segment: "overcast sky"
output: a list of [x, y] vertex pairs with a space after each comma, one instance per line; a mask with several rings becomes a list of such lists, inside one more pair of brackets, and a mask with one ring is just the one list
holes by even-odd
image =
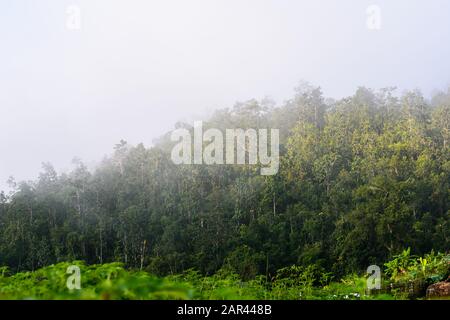
[[[291, 97], [295, 86], [302, 79], [321, 86], [326, 95], [337, 98], [352, 94], [357, 87], [362, 85], [374, 88], [397, 86], [401, 90], [419, 88], [427, 95], [434, 89], [445, 89], [450, 83], [450, 0], [329, 1], [273, 0], [84, 0], [5, 0], [0, 3], [0, 189], [6, 189], [6, 181], [10, 175], [19, 180], [36, 178], [44, 161], [52, 162], [58, 171], [70, 169], [71, 160], [76, 156], [88, 163], [101, 160], [120, 139], [149, 146], [154, 138], [171, 129], [176, 121], [196, 118], [212, 109], [232, 106], [235, 102], [268, 96], [280, 103]], [[381, 10], [381, 30], [372, 30], [367, 27], [367, 9], [369, 5], [378, 5]], [[81, 19], [78, 29], [76, 11], [68, 9], [71, 4], [80, 9]]]

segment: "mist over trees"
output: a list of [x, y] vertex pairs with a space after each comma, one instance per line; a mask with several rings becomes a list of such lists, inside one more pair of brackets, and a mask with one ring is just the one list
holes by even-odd
[[[8, 265], [13, 271], [32, 270], [61, 261], [83, 260], [89, 263], [124, 262], [127, 267], [142, 269], [161, 275], [178, 273], [191, 267], [209, 275], [225, 267], [248, 279], [258, 274], [270, 274], [285, 266], [314, 264], [337, 275], [366, 269], [368, 265], [380, 263], [410, 247], [414, 254], [422, 254], [432, 251], [448, 251], [450, 247], [450, 91], [436, 93], [429, 102], [419, 91], [409, 91], [398, 97], [391, 88], [375, 91], [360, 87], [353, 96], [338, 100], [326, 99], [318, 87], [303, 84], [292, 99], [277, 107], [270, 100], [239, 102], [233, 108], [219, 110], [209, 119], [203, 119], [205, 126], [224, 130], [228, 128], [280, 128], [280, 169], [276, 176], [260, 176], [258, 166], [244, 165], [176, 165], [170, 159], [172, 144], [169, 132], [148, 149], [142, 145], [132, 146], [122, 141], [115, 146], [113, 153], [91, 173], [81, 160], [74, 160], [74, 168], [70, 173], [58, 174], [50, 164], [45, 163], [37, 181], [16, 183], [12, 194], [0, 193], [0, 265]], [[192, 128], [187, 124], [178, 123], [176, 127]]]

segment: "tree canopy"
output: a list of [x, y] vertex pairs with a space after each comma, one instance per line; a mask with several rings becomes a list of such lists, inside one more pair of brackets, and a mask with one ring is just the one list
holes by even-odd
[[[96, 169], [91, 171], [79, 160], [74, 160], [74, 169], [68, 173], [58, 174], [50, 163], [45, 163], [37, 181], [14, 183], [14, 193], [0, 193], [0, 265], [9, 265], [15, 271], [32, 270], [62, 261], [83, 260], [89, 263], [123, 262], [127, 267], [143, 269], [160, 275], [173, 274], [192, 268], [210, 275], [227, 266], [244, 278], [275, 273], [278, 269], [295, 264], [305, 266], [314, 264], [337, 274], [363, 270], [371, 264], [381, 263], [410, 246], [415, 254], [424, 254], [432, 250], [447, 251], [450, 246], [450, 142], [450, 92], [439, 92], [429, 101], [418, 91], [407, 92], [401, 96], [396, 96], [392, 87], [376, 91], [360, 87], [354, 95], [338, 100], [326, 99], [318, 87], [303, 84], [292, 99], [278, 107], [268, 100], [238, 103], [232, 108], [219, 110], [204, 122], [204, 126], [224, 130], [228, 128], [280, 128], [280, 170], [276, 176], [261, 176], [256, 165], [175, 165], [170, 158], [172, 143], [169, 132], [148, 148], [141, 144], [133, 146], [123, 141], [116, 145], [111, 156], [104, 159]], [[177, 127], [192, 129], [188, 124], [178, 123]]]

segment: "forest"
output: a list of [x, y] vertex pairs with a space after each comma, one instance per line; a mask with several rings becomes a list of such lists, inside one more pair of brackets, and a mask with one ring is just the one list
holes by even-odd
[[[450, 274], [450, 91], [439, 91], [427, 99], [418, 89], [398, 94], [395, 88], [375, 90], [361, 87], [351, 96], [340, 99], [326, 98], [320, 88], [303, 82], [292, 97], [278, 106], [268, 98], [236, 103], [233, 107], [217, 110], [208, 118], [202, 119], [204, 128], [280, 129], [280, 163], [277, 175], [262, 176], [258, 165], [176, 165], [171, 160], [172, 143], [169, 132], [154, 141], [152, 146], [132, 145], [122, 140], [95, 168], [90, 169], [79, 159], [74, 159], [72, 171], [58, 173], [50, 163], [44, 163], [37, 179], [33, 181], [8, 180], [13, 191], [0, 193], [0, 267], [0, 297], [11, 276], [38, 273], [71, 261], [79, 261], [86, 269], [93, 265], [116, 268], [127, 277], [140, 277], [146, 281], [180, 281], [197, 287], [199, 277], [249, 283], [270, 282], [275, 289], [282, 279], [302, 279], [306, 272], [312, 284], [348, 279], [349, 275], [363, 275], [369, 265], [379, 265], [391, 280], [416, 267], [425, 275], [428, 267], [420, 268], [424, 260], [435, 262], [426, 277], [435, 276], [434, 282], [445, 280]], [[271, 289], [270, 298], [292, 298], [284, 288], [276, 297]], [[251, 297], [262, 298], [267, 286], [262, 285]], [[179, 122], [174, 127], [194, 130], [190, 124]], [[211, 293], [203, 298], [218, 297]]]

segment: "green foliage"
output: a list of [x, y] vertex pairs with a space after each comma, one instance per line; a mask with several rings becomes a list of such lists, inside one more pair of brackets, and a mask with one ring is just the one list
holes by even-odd
[[408, 248], [385, 264], [385, 271], [387, 276], [390, 277], [390, 284], [393, 295], [397, 298], [415, 298], [424, 296], [427, 286], [433, 283], [445, 280], [450, 276], [450, 254], [436, 253], [433, 251], [423, 257], [418, 257], [410, 255], [410, 249]]
[[[73, 263], [61, 263], [53, 265], [31, 272], [23, 272], [7, 277], [0, 278], [0, 299], [87, 299], [120, 300], [143, 299], [192, 299], [192, 287], [186, 283], [156, 277], [143, 272], [126, 271], [120, 263], [87, 266], [79, 261]], [[81, 290], [69, 290], [66, 284], [68, 276], [66, 272], [69, 265], [78, 265], [81, 270]]]
[[450, 254], [436, 253], [433, 251], [423, 257], [410, 256], [410, 249], [408, 248], [385, 264], [386, 268], [385, 271], [392, 281], [397, 282], [419, 279], [435, 282], [444, 280], [450, 275]]
[[[88, 275], [83, 297], [97, 297], [105, 291], [105, 298], [156, 298], [160, 297], [203, 298], [242, 297], [307, 299], [320, 296], [326, 290], [340, 298], [355, 293], [362, 297], [358, 279], [350, 283], [338, 281], [350, 274], [360, 274], [370, 265], [393, 259], [385, 266], [392, 283], [421, 278], [425, 283], [446, 277], [442, 255], [427, 252], [448, 252], [450, 240], [450, 163], [449, 118], [450, 94], [442, 93], [430, 103], [416, 90], [397, 98], [392, 89], [372, 90], [361, 87], [351, 96], [338, 100], [325, 99], [319, 87], [303, 84], [286, 104], [275, 107], [267, 101], [251, 100], [217, 112], [203, 123], [205, 128], [280, 128], [280, 173], [270, 177], [260, 177], [258, 167], [246, 165], [185, 166], [174, 164], [169, 157], [173, 146], [169, 132], [148, 148], [140, 144], [133, 147], [122, 140], [96, 169], [91, 171], [77, 159], [71, 172], [58, 174], [48, 162], [36, 181], [11, 184], [16, 188], [10, 195], [0, 192], [0, 264], [11, 269], [0, 268], [0, 282], [16, 280], [23, 290], [21, 297], [44, 297], [57, 287], [38, 286], [35, 292], [32, 286], [50, 281], [49, 286], [60, 285], [64, 277], [54, 270], [64, 261], [83, 260], [89, 265], [102, 265], [93, 268], [82, 265]], [[175, 290], [169, 280], [191, 269], [199, 270], [199, 277], [185, 280], [200, 289], [191, 294], [188, 289]], [[5, 293], [14, 295], [15, 284], [8, 282]], [[123, 268], [148, 272], [161, 278], [142, 273], [124, 271]], [[139, 286], [140, 281], [155, 291], [148, 292]], [[176, 126], [193, 130], [188, 124], [180, 123]], [[9, 277], [9, 269], [19, 273]], [[395, 255], [409, 247], [409, 251]]]
[[[205, 276], [196, 270], [190, 269], [180, 274], [163, 277], [158, 277], [144, 271], [130, 270], [125, 269], [122, 263], [114, 263], [87, 266], [84, 262], [77, 261], [70, 263], [65, 262], [45, 267], [32, 272], [21, 272], [10, 275], [5, 267], [0, 268], [0, 299], [91, 299], [114, 300], [143, 300], [158, 299], [185, 300], [189, 299], [208, 300], [258, 299], [271, 300], [275, 299], [292, 300], [310, 299], [319, 300], [403, 299], [408, 298], [408, 294], [397, 285], [401, 276], [409, 281], [416, 281], [426, 276], [433, 283], [441, 280], [450, 273], [450, 256], [432, 252], [424, 257], [415, 258], [410, 256], [409, 249], [386, 264], [386, 274], [390, 275], [392, 280], [383, 282], [384, 290], [375, 294], [367, 292], [367, 277], [354, 274], [347, 275], [340, 280], [332, 281], [333, 276], [317, 265], [301, 266], [295, 265], [278, 270], [275, 276], [270, 279], [261, 275], [245, 280], [225, 267], [212, 276]], [[67, 268], [72, 265], [79, 266], [81, 273], [81, 290], [67, 288]], [[392, 277], [397, 269], [396, 277]], [[403, 270], [400, 274], [398, 270]]]
[[197, 271], [189, 270], [182, 274], [162, 278], [153, 276], [145, 271], [126, 271], [120, 263], [87, 266], [80, 262], [74, 262], [81, 270], [81, 290], [69, 290], [66, 285], [68, 276], [66, 272], [69, 263], [61, 263], [53, 265], [31, 272], [23, 272], [10, 276], [0, 278], [0, 299], [91, 299], [114, 300], [137, 300], [160, 299], [180, 300], [193, 299], [223, 300], [246, 299], [339, 299], [360, 298], [361, 296], [352, 293], [361, 291], [354, 282], [344, 281], [340, 284], [330, 283], [324, 287], [314, 286], [315, 276], [325, 276], [319, 274], [316, 267], [300, 268], [296, 266], [280, 270], [274, 280], [270, 283], [264, 276], [258, 276], [248, 281], [242, 281], [237, 274], [222, 270], [212, 276], [201, 276]]

